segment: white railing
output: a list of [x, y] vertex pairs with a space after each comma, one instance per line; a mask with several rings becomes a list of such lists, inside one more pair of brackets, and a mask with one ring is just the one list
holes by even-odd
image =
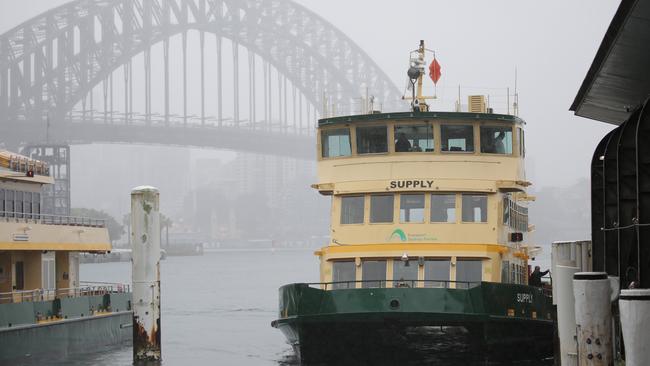
[[13, 303], [37, 301], [50, 301], [58, 298], [67, 297], [96, 296], [115, 293], [129, 293], [131, 290], [129, 284], [101, 282], [85, 282], [81, 281], [82, 286], [69, 288], [49, 289], [17, 290], [10, 292], [6, 292], [0, 293], [0, 304], [7, 303]]
[[99, 227], [101, 228], [106, 227], [106, 223], [104, 219], [100, 219], [85, 217], [42, 214], [18, 212], [0, 211], [0, 222], [10, 222], [29, 223], [51, 225], [83, 226], [88, 227]]

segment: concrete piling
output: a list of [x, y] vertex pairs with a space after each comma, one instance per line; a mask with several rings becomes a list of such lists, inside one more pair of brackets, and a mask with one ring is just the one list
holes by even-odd
[[140, 186], [133, 189], [131, 193], [131, 241], [132, 245], [133, 317], [133, 357], [134, 363], [145, 361], [161, 361], [160, 272], [160, 230], [159, 207], [159, 193], [157, 188], [149, 186]]
[[650, 332], [650, 289], [626, 289], [621, 291], [619, 302], [620, 313], [623, 338], [625, 345], [626, 366], [645, 366], [650, 365], [650, 348], [648, 348]]
[[613, 364], [612, 321], [611, 304], [618, 295], [618, 279], [609, 277], [605, 272], [576, 272], [573, 277], [573, 284], [575, 303], [576, 337], [578, 356], [578, 366], [608, 366]]

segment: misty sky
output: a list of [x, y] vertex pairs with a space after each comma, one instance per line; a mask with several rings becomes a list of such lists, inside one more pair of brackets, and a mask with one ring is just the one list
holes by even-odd
[[[455, 95], [458, 85], [470, 87], [501, 88], [514, 87], [514, 68], [518, 68], [518, 88], [520, 96], [520, 116], [528, 122], [527, 131], [529, 177], [537, 187], [556, 185], [566, 186], [588, 175], [591, 155], [597, 143], [612, 126], [574, 116], [568, 109], [583, 79], [618, 5], [619, 0], [488, 1], [388, 1], [300, 0], [299, 2], [320, 15], [345, 33], [372, 57], [401, 90], [404, 85], [409, 51], [417, 47], [418, 39], [426, 39], [427, 47], [435, 50], [442, 69], [442, 77], [438, 87], [438, 95], [448, 99]], [[0, 5], [0, 32], [5, 32], [21, 22], [65, 1], [59, 0], [1, 0]], [[193, 156], [218, 153], [198, 153], [194, 150]]]

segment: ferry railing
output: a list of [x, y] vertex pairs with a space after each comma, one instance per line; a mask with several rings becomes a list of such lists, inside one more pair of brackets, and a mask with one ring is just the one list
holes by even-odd
[[332, 289], [376, 288], [387, 288], [389, 284], [394, 288], [447, 288], [468, 289], [480, 285], [481, 281], [462, 281], [440, 280], [355, 280], [351, 281], [340, 281], [326, 282], [306, 283], [311, 287], [318, 287], [325, 290]]
[[47, 289], [17, 290], [10, 292], [6, 292], [0, 293], [0, 304], [7, 303], [32, 302], [35, 301], [50, 301], [59, 298], [68, 297], [95, 296], [100, 296], [106, 294], [123, 293], [127, 293], [131, 292], [131, 288], [129, 284], [101, 282], [85, 282], [81, 281], [82, 286], [69, 288]]
[[92, 227], [105, 228], [107, 222], [103, 219], [99, 219], [86, 217], [43, 214], [28, 213], [20, 212], [0, 211], [0, 222], [31, 223], [35, 224], [58, 225]]

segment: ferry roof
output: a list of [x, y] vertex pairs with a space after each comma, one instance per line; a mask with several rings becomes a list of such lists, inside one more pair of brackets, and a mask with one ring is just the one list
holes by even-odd
[[650, 63], [650, 50], [648, 46], [648, 34], [650, 34], [650, 1], [622, 0], [618, 9], [603, 39], [591, 66], [570, 108], [576, 115], [612, 124], [619, 125], [629, 118], [633, 113], [647, 97], [650, 91], [650, 79], [647, 68]]
[[439, 111], [421, 112], [415, 112], [410, 112], [379, 113], [343, 116], [325, 118], [318, 120], [318, 126], [322, 127], [353, 122], [369, 122], [385, 120], [407, 120], [411, 119], [416, 120], [430, 119], [449, 120], [472, 120], [499, 121], [510, 122], [518, 124], [525, 124], [524, 120], [516, 116], [501, 114], [481, 113], [459, 112], [443, 112]]

